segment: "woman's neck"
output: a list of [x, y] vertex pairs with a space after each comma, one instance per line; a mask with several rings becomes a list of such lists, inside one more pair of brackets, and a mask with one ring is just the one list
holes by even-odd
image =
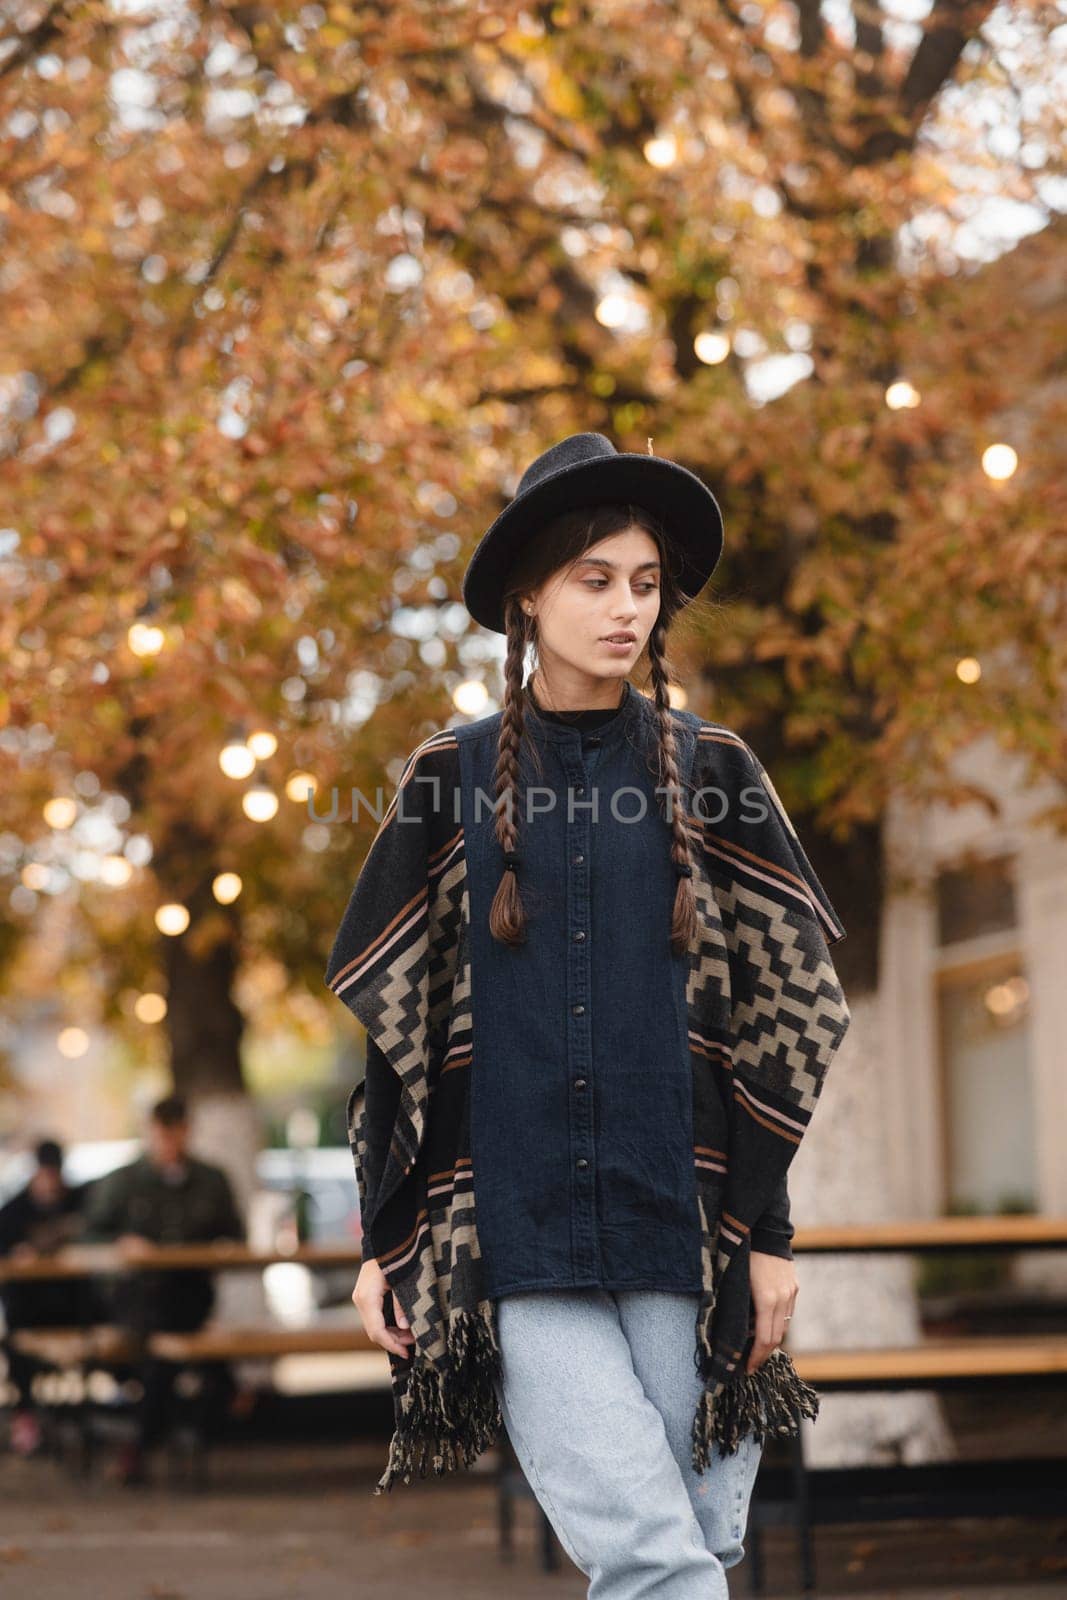
[[527, 686], [537, 707], [544, 711], [563, 712], [590, 710], [614, 711], [620, 708], [625, 694], [625, 681], [601, 680], [594, 689], [566, 688], [550, 697], [544, 690], [535, 672], [528, 681]]

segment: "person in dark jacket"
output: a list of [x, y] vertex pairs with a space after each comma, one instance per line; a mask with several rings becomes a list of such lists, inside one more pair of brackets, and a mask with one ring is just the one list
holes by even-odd
[[[10, 1381], [17, 1394], [10, 1427], [11, 1448], [18, 1454], [30, 1455], [40, 1447], [41, 1428], [34, 1401], [32, 1381], [41, 1364], [15, 1346], [11, 1336], [18, 1331], [32, 1328], [81, 1326], [92, 1317], [91, 1286], [87, 1278], [58, 1280], [10, 1280], [0, 1284], [0, 1302], [3, 1306], [5, 1329], [3, 1347]], [[68, 1184], [63, 1177], [63, 1150], [54, 1139], [41, 1139], [35, 1150], [36, 1167], [28, 1182], [0, 1208], [0, 1256], [16, 1261], [37, 1259], [69, 1243], [81, 1227], [81, 1213], [87, 1187]]]
[[[87, 1202], [82, 1242], [117, 1241], [132, 1269], [111, 1279], [105, 1291], [113, 1319], [132, 1339], [138, 1354], [138, 1375], [145, 1391], [138, 1409], [138, 1436], [121, 1457], [118, 1475], [123, 1482], [143, 1482], [147, 1475], [147, 1452], [162, 1438], [168, 1426], [175, 1367], [150, 1356], [146, 1341], [154, 1331], [192, 1332], [203, 1326], [215, 1304], [215, 1282], [209, 1269], [136, 1270], [137, 1256], [151, 1246], [202, 1243], [225, 1239], [244, 1241], [245, 1230], [228, 1176], [220, 1168], [191, 1155], [188, 1148], [189, 1126], [185, 1100], [170, 1094], [151, 1108], [145, 1150], [136, 1160], [98, 1180]], [[217, 1367], [202, 1376], [231, 1385], [229, 1375]]]

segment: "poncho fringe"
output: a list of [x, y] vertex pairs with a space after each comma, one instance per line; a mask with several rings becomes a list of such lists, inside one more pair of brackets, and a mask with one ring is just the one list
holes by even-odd
[[[446, 1383], [432, 1363], [417, 1363], [409, 1376], [385, 1469], [374, 1490], [375, 1496], [392, 1489], [396, 1479], [409, 1484], [414, 1477], [441, 1476], [462, 1466], [469, 1467], [484, 1450], [498, 1442], [503, 1421], [492, 1379], [501, 1375], [500, 1356], [488, 1315], [472, 1316], [463, 1312], [456, 1320], [456, 1342], [448, 1351], [463, 1389]], [[716, 1443], [722, 1456], [735, 1453], [743, 1436], [795, 1435], [801, 1416], [816, 1420], [820, 1401], [816, 1390], [799, 1377], [789, 1354], [777, 1348], [758, 1370], [703, 1390], [692, 1425], [692, 1464], [698, 1472], [708, 1468]]]
[[488, 1301], [478, 1313], [459, 1312], [450, 1322], [447, 1377], [430, 1362], [416, 1361], [407, 1379], [385, 1470], [373, 1492], [377, 1495], [392, 1488], [397, 1477], [408, 1484], [416, 1474], [424, 1479], [431, 1469], [438, 1477], [461, 1466], [469, 1467], [485, 1449], [497, 1442], [503, 1422], [493, 1380], [501, 1375], [501, 1357]]

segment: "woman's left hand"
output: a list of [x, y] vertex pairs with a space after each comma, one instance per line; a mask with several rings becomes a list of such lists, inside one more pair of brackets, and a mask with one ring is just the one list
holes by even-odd
[[750, 1255], [750, 1291], [755, 1310], [755, 1337], [745, 1370], [750, 1374], [757, 1370], [783, 1341], [787, 1330], [787, 1318], [792, 1315], [799, 1287], [793, 1261], [775, 1255], [754, 1251]]

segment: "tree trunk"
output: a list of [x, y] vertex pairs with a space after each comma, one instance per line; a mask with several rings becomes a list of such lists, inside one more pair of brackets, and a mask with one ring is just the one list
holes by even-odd
[[174, 1090], [187, 1097], [194, 1124], [194, 1150], [226, 1169], [246, 1217], [256, 1184], [256, 1152], [259, 1148], [259, 1119], [246, 1091], [242, 1068], [242, 1040], [245, 1021], [234, 997], [234, 981], [240, 956], [240, 927], [236, 906], [219, 906], [210, 887], [219, 866], [213, 839], [184, 822], [171, 830], [156, 857], [155, 868], [164, 896], [189, 907], [189, 929], [175, 937], [163, 935], [163, 963], [166, 973], [166, 1013]]
[[244, 1021], [233, 997], [232, 988], [237, 968], [236, 931], [228, 914], [219, 907], [199, 921], [196, 908], [190, 906], [192, 920], [185, 934], [164, 939], [171, 1066], [176, 1090], [193, 1099], [206, 1094], [244, 1094], [240, 1051]]
[[[157, 856], [156, 869], [165, 894], [188, 907], [191, 922], [182, 936], [163, 936], [163, 963], [166, 972], [171, 1069], [175, 1090], [187, 1098], [190, 1111], [192, 1153], [223, 1168], [230, 1180], [247, 1229], [254, 1232], [254, 1198], [259, 1186], [255, 1163], [263, 1138], [258, 1111], [246, 1093], [240, 1057], [244, 1020], [232, 993], [239, 960], [239, 924], [236, 908], [219, 906], [210, 887], [218, 868], [212, 841], [186, 824], [178, 824]], [[225, 1321], [262, 1321], [266, 1310], [260, 1273], [220, 1273], [214, 1318]]]

